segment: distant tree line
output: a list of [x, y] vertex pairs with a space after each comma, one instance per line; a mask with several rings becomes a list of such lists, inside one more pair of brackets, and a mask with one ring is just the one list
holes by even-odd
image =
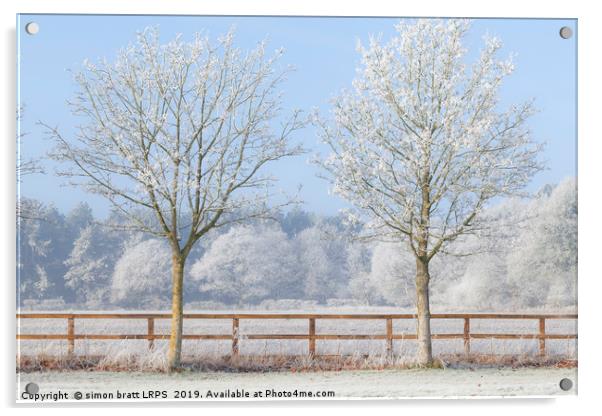
[[[413, 255], [400, 243], [386, 241], [363, 242], [354, 238], [358, 231], [345, 222], [343, 216], [323, 216], [297, 209], [278, 215], [275, 221], [259, 220], [242, 225], [236, 224], [215, 231], [190, 254], [183, 297], [188, 305], [218, 305], [237, 307], [251, 307], [271, 305], [385, 305], [413, 308], [415, 297]], [[499, 224], [495, 232], [471, 235], [458, 242], [453, 253], [447, 253], [434, 260], [433, 303], [435, 308], [449, 310], [507, 310], [519, 308], [559, 309], [576, 306], [577, 226], [576, 184], [574, 179], [568, 179], [555, 186], [546, 186], [532, 199], [512, 199], [490, 206], [484, 213]], [[117, 308], [160, 309], [169, 307], [171, 254], [166, 242], [138, 232], [102, 225], [106, 223], [118, 224], [121, 220], [116, 212], [102, 222], [95, 218], [89, 204], [81, 203], [65, 215], [55, 207], [35, 200], [23, 198], [20, 203], [28, 212], [27, 217], [20, 219], [17, 262], [17, 295], [21, 306], [34, 308], [73, 307], [96, 309]]]

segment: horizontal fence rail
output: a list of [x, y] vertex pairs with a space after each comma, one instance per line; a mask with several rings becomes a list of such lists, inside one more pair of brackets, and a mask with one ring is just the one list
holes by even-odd
[[[393, 340], [417, 340], [417, 334], [394, 334], [393, 327], [393, 320], [416, 320], [416, 314], [301, 314], [281, 313], [273, 314], [261, 313], [226, 313], [202, 314], [190, 313], [184, 315], [184, 319], [232, 320], [232, 332], [227, 334], [183, 334], [182, 340], [231, 340], [231, 355], [239, 355], [240, 341], [245, 339], [252, 340], [308, 340], [308, 355], [316, 356], [316, 340], [385, 340], [387, 354], [393, 354]], [[74, 354], [76, 340], [148, 340], [148, 349], [154, 349], [154, 340], [166, 340], [170, 338], [170, 334], [155, 334], [155, 320], [171, 320], [172, 314], [162, 313], [24, 313], [15, 315], [17, 319], [65, 319], [67, 323], [67, 334], [29, 334], [17, 333], [17, 340], [68, 340], [67, 353]], [[463, 333], [432, 333], [432, 340], [449, 339], [463, 339], [464, 354], [470, 354], [470, 339], [493, 339], [518, 340], [535, 339], [539, 340], [539, 355], [546, 356], [546, 340], [577, 339], [577, 334], [566, 334], [546, 333], [546, 320], [577, 320], [578, 314], [512, 314], [470, 313], [465, 314], [445, 313], [431, 315], [431, 320], [445, 319], [464, 320]], [[147, 320], [147, 334], [75, 334], [75, 319], [114, 320]], [[301, 334], [239, 334], [240, 320], [266, 320], [265, 319], [308, 320], [308, 332]], [[386, 325], [386, 334], [316, 334], [316, 320], [383, 320]], [[492, 320], [536, 320], [539, 324], [539, 332], [534, 334], [482, 333], [471, 333], [471, 320]]]

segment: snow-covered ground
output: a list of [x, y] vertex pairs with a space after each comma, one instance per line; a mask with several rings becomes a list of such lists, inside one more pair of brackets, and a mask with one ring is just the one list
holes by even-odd
[[[264, 399], [267, 391], [273, 392], [269, 399], [297, 400], [303, 397], [295, 396], [293, 392], [334, 392], [334, 398], [462, 397], [471, 396], [549, 396], [577, 394], [577, 369], [532, 368], [512, 369], [490, 369], [458, 369], [430, 370], [422, 369], [400, 370], [289, 373], [283, 372], [260, 373], [188, 372], [172, 375], [162, 373], [65, 372], [50, 372], [17, 374], [17, 400], [22, 400], [22, 394], [27, 383], [34, 382], [40, 386], [39, 394], [66, 392], [69, 400], [73, 400], [75, 392], [81, 392], [84, 398], [90, 393], [112, 393], [115, 400], [118, 392], [139, 392], [140, 398], [145, 391], [165, 391], [168, 399], [175, 400], [176, 391], [184, 391], [194, 399], [207, 399], [209, 391], [218, 394], [245, 390], [251, 399], [260, 391]], [[560, 389], [559, 383], [564, 377], [573, 380], [573, 388], [567, 392]]]

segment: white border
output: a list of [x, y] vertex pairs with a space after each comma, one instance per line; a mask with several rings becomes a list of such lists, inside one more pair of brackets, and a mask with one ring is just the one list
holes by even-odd
[[[506, 414], [517, 409], [546, 413], [546, 415], [585, 413], [597, 404], [601, 374], [599, 350], [601, 346], [597, 305], [602, 287], [596, 260], [599, 256], [601, 191], [600, 152], [600, 76], [601, 72], [599, 41], [602, 37], [602, 16], [595, 9], [596, 2], [507, 0], [492, 2], [462, 0], [448, 1], [398, 1], [372, 0], [363, 2], [312, 0], [283, 1], [271, 0], [194, 1], [190, 0], [93, 0], [81, 1], [3, 0], [0, 4], [3, 37], [1, 66], [3, 98], [0, 102], [3, 129], [1, 174], [3, 182], [2, 231], [1, 264], [5, 266], [3, 275], [5, 319], [2, 332], [5, 344], [2, 377], [3, 406], [10, 406], [14, 401], [14, 310], [15, 232], [14, 221], [15, 191], [14, 179], [15, 79], [15, 13], [104, 13], [127, 14], [221, 14], [252, 15], [431, 16], [579, 18], [579, 24], [579, 219], [579, 397], [565, 397], [554, 400], [520, 399], [453, 401], [446, 400], [430, 401], [417, 400], [398, 402], [387, 401], [309, 402], [295, 402], [296, 408], [287, 408], [287, 416], [320, 409], [330, 411], [335, 406], [347, 407], [345, 413], [366, 413], [367, 407], [403, 405], [395, 411], [446, 414]], [[194, 407], [219, 407], [230, 406], [240, 412], [280, 413], [287, 402], [236, 402], [212, 404], [194, 403]], [[53, 405], [44, 412], [83, 411], [78, 408], [60, 409]], [[152, 403], [158, 412], [165, 413], [160, 404]], [[199, 409], [178, 409], [198, 413]], [[183, 403], [179, 406], [191, 408], [191, 404]]]

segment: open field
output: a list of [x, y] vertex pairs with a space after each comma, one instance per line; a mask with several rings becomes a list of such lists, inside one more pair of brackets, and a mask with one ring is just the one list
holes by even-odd
[[[68, 399], [73, 399], [73, 392], [94, 393], [139, 392], [153, 390], [167, 391], [167, 399], [174, 399], [175, 390], [198, 391], [202, 399], [207, 399], [207, 391], [220, 392], [245, 389], [253, 397], [253, 393], [266, 391], [285, 392], [319, 392], [334, 391], [334, 399], [354, 397], [392, 398], [415, 397], [516, 396], [534, 395], [539, 396], [576, 394], [577, 369], [539, 368], [505, 369], [488, 368], [474, 370], [464, 369], [427, 370], [423, 369], [372, 371], [317, 372], [296, 373], [282, 372], [260, 373], [190, 372], [170, 375], [161, 373], [89, 372], [82, 371], [27, 373], [17, 374], [18, 400], [26, 384], [33, 381], [40, 386], [40, 393], [63, 391], [68, 393]], [[565, 392], [559, 388], [559, 381], [563, 378], [569, 378], [575, 383], [571, 390]], [[268, 399], [300, 400], [298, 396], [288, 397], [268, 397]]]

